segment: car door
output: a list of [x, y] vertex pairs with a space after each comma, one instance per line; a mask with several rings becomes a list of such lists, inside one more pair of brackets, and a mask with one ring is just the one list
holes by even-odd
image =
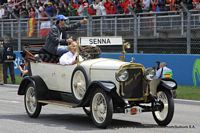
[[44, 81], [47, 86], [50, 90], [57, 90], [58, 87], [59, 89], [56, 78], [57, 76], [57, 67], [56, 69], [57, 64], [51, 63], [47, 63], [43, 62], [41, 63], [31, 63], [31, 68], [32, 74], [33, 76], [37, 75], [41, 77]]
[[56, 79], [55, 79], [58, 86], [57, 91], [66, 92], [71, 93], [72, 92], [71, 89], [71, 77], [73, 72], [77, 65], [78, 64], [73, 64], [75, 65], [58, 65], [55, 67], [56, 71], [55, 76], [56, 74]]

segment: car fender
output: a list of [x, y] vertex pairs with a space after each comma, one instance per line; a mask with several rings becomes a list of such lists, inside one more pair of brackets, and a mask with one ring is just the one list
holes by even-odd
[[163, 88], [170, 90], [174, 90], [177, 89], [177, 82], [173, 79], [168, 78], [164, 78], [160, 80], [160, 84], [158, 85], [158, 89]]
[[95, 87], [99, 87], [99, 88], [104, 90], [105, 92], [109, 93], [112, 98], [116, 100], [113, 100], [119, 103], [123, 106], [124, 106], [124, 101], [119, 96], [116, 91], [116, 87], [114, 83], [110, 81], [94, 81], [92, 82], [91, 82], [87, 89], [85, 94], [84, 97], [81, 102], [78, 106], [89, 106], [91, 97], [95, 89]]
[[48, 88], [43, 80], [40, 76], [29, 76], [31, 77], [27, 77], [23, 79], [19, 87], [18, 91], [18, 95], [24, 95], [26, 91], [27, 88], [26, 88], [29, 83], [31, 83], [35, 86], [36, 90], [37, 95], [36, 93], [38, 99], [42, 99], [46, 98], [46, 97], [48, 93]]

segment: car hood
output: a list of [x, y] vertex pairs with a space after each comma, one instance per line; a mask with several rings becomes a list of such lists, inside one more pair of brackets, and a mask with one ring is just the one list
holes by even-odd
[[102, 58], [97, 58], [99, 59], [95, 59], [82, 62], [81, 65], [86, 66], [88, 67], [86, 68], [95, 69], [118, 69], [123, 65], [129, 63], [127, 62], [123, 62], [119, 60], [114, 59]]

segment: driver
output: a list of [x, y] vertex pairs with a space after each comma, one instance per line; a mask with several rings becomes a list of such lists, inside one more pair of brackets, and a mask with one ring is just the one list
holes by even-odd
[[56, 25], [53, 25], [46, 39], [45, 45], [43, 46], [42, 50], [43, 50], [51, 54], [60, 56], [65, 53], [67, 52], [67, 48], [66, 43], [69, 43], [73, 40], [71, 39], [66, 39], [66, 31], [71, 30], [75, 30], [73, 29], [77, 28], [81, 26], [81, 24], [85, 24], [87, 23], [87, 19], [79, 20], [81, 21], [74, 24], [70, 24], [66, 25], [65, 22], [68, 18], [63, 15], [57, 15], [56, 18]]
[[156, 72], [156, 78], [172, 78], [173, 74], [172, 70], [169, 68], [168, 68], [166, 63], [165, 62], [161, 62], [159, 68]]
[[[62, 65], [72, 65], [77, 63], [77, 55], [78, 57], [77, 49], [78, 45], [76, 41], [71, 42], [68, 46], [68, 49], [69, 51], [61, 56], [59, 60], [59, 63]], [[79, 60], [82, 61], [83, 61], [83, 59], [79, 54]]]

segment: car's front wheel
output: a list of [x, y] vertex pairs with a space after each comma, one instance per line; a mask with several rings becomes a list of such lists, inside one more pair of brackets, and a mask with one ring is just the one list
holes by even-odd
[[158, 125], [163, 126], [164, 126], [168, 125], [171, 121], [173, 117], [174, 111], [174, 101], [172, 95], [170, 91], [165, 89], [162, 89], [158, 91], [157, 94], [158, 101], [161, 103], [161, 107], [159, 111], [153, 111], [153, 116]]
[[26, 111], [29, 117], [34, 118], [38, 117], [41, 111], [42, 106], [41, 105], [38, 101], [36, 94], [35, 86], [31, 83], [27, 86], [26, 92], [24, 98], [24, 102]]
[[91, 103], [90, 107], [91, 105], [91, 116], [94, 123], [97, 127], [101, 128], [105, 128], [110, 124], [112, 120], [113, 110], [113, 105], [112, 98], [103, 90], [99, 88], [97, 88], [94, 92], [92, 98]]

